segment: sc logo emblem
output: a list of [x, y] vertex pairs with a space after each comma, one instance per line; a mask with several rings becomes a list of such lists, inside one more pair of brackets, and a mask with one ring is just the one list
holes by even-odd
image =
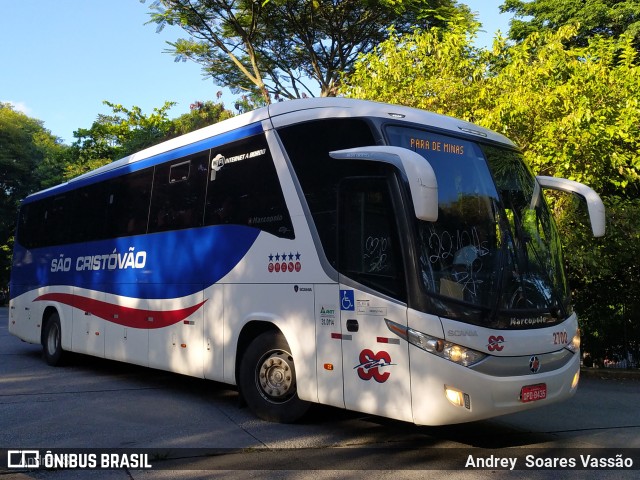
[[490, 336], [488, 339], [487, 349], [492, 352], [495, 351], [502, 351], [504, 347], [504, 345], [503, 345], [505, 341], [503, 336]]

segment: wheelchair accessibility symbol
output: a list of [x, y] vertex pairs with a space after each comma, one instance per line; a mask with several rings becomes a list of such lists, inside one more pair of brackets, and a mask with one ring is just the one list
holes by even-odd
[[354, 290], [340, 290], [341, 304], [341, 310], [350, 311], [354, 311], [355, 309]]

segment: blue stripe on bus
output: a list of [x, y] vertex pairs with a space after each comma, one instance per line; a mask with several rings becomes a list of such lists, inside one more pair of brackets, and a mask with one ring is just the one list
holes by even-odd
[[184, 146], [110, 170], [100, 174], [57, 186], [47, 190], [33, 194], [23, 200], [23, 204], [27, 204], [40, 199], [48, 197], [107, 180], [130, 173], [142, 170], [149, 167], [217, 147], [263, 132], [262, 123], [256, 123], [228, 132], [201, 140], [197, 142]]
[[30, 252], [17, 244], [14, 255], [11, 297], [14, 298], [37, 287], [52, 286], [73, 286], [132, 298], [149, 299], [166, 299], [182, 297], [196, 293], [217, 282], [230, 272], [244, 257], [259, 235], [260, 230], [250, 227], [234, 225], [220, 225], [201, 228], [176, 231], [30, 250]]

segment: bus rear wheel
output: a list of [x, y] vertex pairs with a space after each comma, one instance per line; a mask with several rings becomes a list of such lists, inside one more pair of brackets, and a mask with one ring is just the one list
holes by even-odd
[[302, 417], [309, 407], [308, 403], [299, 399], [296, 387], [295, 365], [287, 343], [283, 335], [279, 332], [265, 332], [254, 339], [248, 347], [244, 354], [240, 364], [239, 381], [240, 390], [249, 408], [261, 419], [274, 422], [291, 423]]
[[51, 366], [56, 366], [61, 364], [64, 351], [63, 351], [61, 343], [61, 332], [60, 319], [58, 313], [54, 313], [49, 316], [44, 327], [42, 339], [43, 353], [44, 358], [47, 364]]

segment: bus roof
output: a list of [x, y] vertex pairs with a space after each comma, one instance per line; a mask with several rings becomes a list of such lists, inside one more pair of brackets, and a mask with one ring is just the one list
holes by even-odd
[[33, 194], [26, 198], [46, 196], [57, 190], [66, 190], [74, 185], [91, 183], [93, 178], [109, 172], [115, 172], [120, 169], [148, 159], [190, 146], [232, 132], [252, 126], [259, 126], [261, 122], [269, 119], [275, 128], [295, 123], [325, 118], [354, 117], [374, 117], [392, 120], [401, 120], [434, 128], [454, 134], [471, 135], [480, 139], [503, 144], [512, 148], [516, 147], [507, 137], [469, 122], [452, 117], [413, 108], [370, 101], [335, 97], [292, 100], [277, 103], [245, 113], [161, 143], [115, 161], [56, 186]]

